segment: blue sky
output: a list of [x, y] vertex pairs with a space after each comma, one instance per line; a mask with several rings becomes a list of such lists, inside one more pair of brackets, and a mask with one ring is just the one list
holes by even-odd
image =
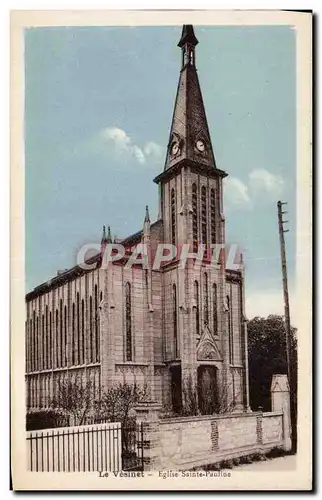
[[[120, 27], [38, 28], [26, 30], [25, 35], [26, 271], [26, 291], [56, 274], [57, 270], [74, 266], [77, 251], [84, 243], [100, 241], [103, 224], [110, 225], [114, 236], [125, 236], [141, 228], [147, 203], [153, 220], [157, 217], [158, 197], [157, 186], [151, 181], [163, 168], [181, 61], [180, 49], [176, 46], [182, 30], [178, 27]], [[286, 234], [290, 289], [294, 289], [295, 253], [296, 113], [295, 104], [296, 62], [295, 32], [290, 26], [232, 27], [210, 27], [196, 26], [195, 31], [199, 42], [196, 60], [217, 166], [229, 174], [225, 187], [226, 234], [228, 240], [243, 246], [246, 269], [246, 302], [249, 316], [281, 313], [283, 309], [276, 207], [279, 198], [288, 202], [290, 232]]]

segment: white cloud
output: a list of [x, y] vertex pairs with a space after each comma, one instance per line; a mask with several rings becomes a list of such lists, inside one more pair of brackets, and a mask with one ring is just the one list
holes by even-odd
[[284, 180], [280, 175], [276, 175], [271, 173], [264, 169], [254, 169], [249, 175], [249, 188], [254, 194], [262, 196], [264, 194], [274, 195], [274, 197], [278, 197], [282, 194], [284, 186]]
[[254, 169], [249, 175], [246, 183], [236, 177], [229, 177], [224, 180], [224, 192], [225, 200], [228, 202], [229, 206], [233, 206], [236, 208], [253, 208], [256, 202], [263, 203], [279, 199], [283, 191], [284, 187], [284, 179], [279, 175], [275, 175], [264, 169]]
[[156, 143], [152, 141], [149, 141], [144, 147], [144, 153], [146, 156], [150, 156], [156, 158], [160, 158], [163, 154], [163, 148], [159, 145]]
[[235, 177], [229, 177], [224, 180], [224, 195], [227, 200], [229, 204], [234, 205], [239, 207], [244, 206], [248, 206], [251, 202], [248, 192], [248, 186], [239, 179]]
[[140, 164], [144, 164], [145, 162], [145, 156], [143, 152], [137, 145], [134, 145], [130, 147], [130, 149], [133, 155]]
[[163, 153], [163, 148], [153, 141], [147, 142], [143, 148], [133, 143], [131, 137], [123, 130], [117, 127], [109, 127], [102, 130], [99, 135], [101, 142], [106, 145], [109, 143], [113, 145], [115, 152], [118, 156], [130, 155], [134, 157], [137, 162], [142, 165], [146, 163], [147, 158], [155, 159], [159, 159]]

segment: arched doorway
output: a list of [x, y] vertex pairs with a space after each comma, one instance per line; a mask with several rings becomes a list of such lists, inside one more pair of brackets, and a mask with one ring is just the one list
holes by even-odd
[[218, 399], [217, 376], [217, 368], [213, 365], [199, 365], [197, 374], [198, 380], [198, 400], [199, 410], [203, 415], [212, 414], [218, 411]]
[[170, 368], [171, 378], [171, 389], [172, 407], [174, 412], [176, 413], [180, 413], [182, 409], [182, 403], [181, 380], [181, 367], [182, 366], [178, 365], [177, 366], [173, 366]]

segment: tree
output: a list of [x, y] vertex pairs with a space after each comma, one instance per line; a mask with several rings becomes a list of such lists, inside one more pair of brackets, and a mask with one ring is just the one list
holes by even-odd
[[68, 417], [72, 416], [72, 425], [82, 425], [93, 407], [94, 393], [92, 384], [88, 379], [84, 384], [78, 376], [74, 379], [69, 377], [59, 382], [59, 383], [55, 397], [52, 399], [51, 404], [52, 407], [61, 411]]
[[[249, 370], [250, 398], [251, 409], [256, 410], [260, 407], [265, 411], [271, 411], [271, 406], [270, 387], [273, 374], [287, 374], [286, 340], [285, 333], [285, 324], [282, 316], [271, 315], [266, 318], [255, 317], [248, 322], [248, 348]], [[293, 385], [291, 397], [293, 397], [296, 405], [297, 383], [297, 349], [296, 328], [291, 328], [291, 365]]]
[[146, 400], [148, 391], [146, 386], [142, 387], [136, 384], [119, 383], [119, 384], [112, 387], [103, 392], [100, 400], [96, 402], [96, 409], [97, 413], [102, 420], [107, 420], [111, 422], [121, 422], [123, 426], [127, 426], [130, 420], [130, 414], [136, 405], [145, 401]]

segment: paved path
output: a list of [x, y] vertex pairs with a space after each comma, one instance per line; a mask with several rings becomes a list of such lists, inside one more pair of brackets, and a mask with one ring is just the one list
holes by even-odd
[[287, 455], [287, 456], [270, 459], [263, 461], [255, 462], [251, 464], [243, 464], [235, 467], [231, 470], [256, 470], [265, 472], [266, 471], [283, 471], [281, 470], [287, 471], [296, 469], [296, 465], [297, 455]]

